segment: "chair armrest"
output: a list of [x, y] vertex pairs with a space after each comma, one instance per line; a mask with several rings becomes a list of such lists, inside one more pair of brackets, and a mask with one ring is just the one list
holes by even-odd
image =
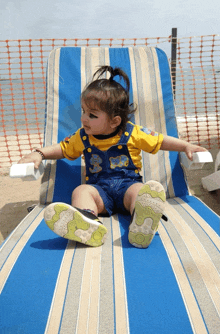
[[27, 163], [23, 164], [13, 164], [10, 169], [10, 177], [13, 178], [21, 178], [26, 181], [36, 180], [43, 174], [44, 170], [44, 165], [45, 164], [41, 163], [38, 169], [34, 168], [34, 163]]
[[180, 152], [180, 163], [185, 167], [189, 169], [200, 169], [203, 167], [204, 163], [213, 162], [213, 160], [212, 156], [210, 152], [206, 151], [207, 152], [199, 152], [193, 153], [193, 161], [189, 160], [185, 153], [186, 152]]

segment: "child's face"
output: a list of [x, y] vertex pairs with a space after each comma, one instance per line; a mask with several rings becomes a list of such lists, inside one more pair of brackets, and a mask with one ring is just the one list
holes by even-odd
[[85, 131], [87, 135], [94, 135], [109, 134], [115, 131], [115, 128], [114, 123], [109, 117], [106, 112], [105, 112], [101, 110], [97, 107], [92, 105], [93, 106], [88, 107], [82, 99], [82, 110], [83, 112], [81, 118], [82, 123]]

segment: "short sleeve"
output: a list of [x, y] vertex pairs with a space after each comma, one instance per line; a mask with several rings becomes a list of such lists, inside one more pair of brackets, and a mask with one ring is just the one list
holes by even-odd
[[135, 125], [134, 129], [132, 133], [133, 140], [136, 147], [146, 152], [154, 154], [158, 152], [162, 144], [164, 136], [160, 133], [151, 130], [145, 127], [143, 127]]
[[84, 146], [81, 139], [80, 134], [80, 128], [78, 131], [68, 137], [66, 137], [62, 142], [61, 140], [60, 144], [64, 157], [70, 160], [74, 160], [81, 156], [83, 152]]

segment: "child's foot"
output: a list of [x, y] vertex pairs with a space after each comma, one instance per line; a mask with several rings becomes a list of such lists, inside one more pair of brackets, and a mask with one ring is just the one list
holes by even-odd
[[103, 244], [106, 238], [107, 230], [105, 226], [101, 223], [95, 215], [87, 211], [76, 208], [64, 203], [52, 203], [45, 209], [44, 218], [46, 223], [50, 229], [58, 235], [65, 238], [72, 240], [77, 241], [84, 244], [92, 246], [99, 246]]
[[137, 198], [135, 202], [135, 208], [131, 219], [131, 223], [129, 227], [129, 233], [128, 235], [129, 241], [133, 246], [141, 248], [147, 248], [150, 244], [157, 230], [159, 225], [159, 221], [162, 216], [165, 207], [165, 203], [166, 199], [165, 192], [163, 186], [159, 182], [155, 181], [148, 181], [140, 190], [138, 194]]

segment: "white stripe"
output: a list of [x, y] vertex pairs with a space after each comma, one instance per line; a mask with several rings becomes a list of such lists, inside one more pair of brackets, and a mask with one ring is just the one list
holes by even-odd
[[105, 48], [105, 65], [110, 65], [109, 50], [109, 48]]
[[151, 53], [153, 57], [154, 65], [155, 77], [157, 89], [158, 96], [158, 100], [160, 117], [161, 128], [161, 132], [165, 135], [167, 134], [166, 127], [166, 123], [164, 111], [164, 107], [162, 95], [162, 89], [161, 85], [160, 72], [158, 60], [157, 54], [155, 48], [151, 48]]
[[[81, 92], [83, 91], [86, 85], [86, 72], [85, 55], [85, 47], [82, 47], [81, 50]], [[85, 160], [81, 158], [80, 160], [81, 168], [81, 183], [84, 184], [85, 184]]]
[[[47, 109], [47, 124], [45, 136], [45, 146], [57, 144], [58, 126], [59, 101], [59, 66], [60, 52], [60, 48], [51, 52], [52, 62], [49, 58], [48, 67], [48, 85], [47, 89], [48, 91], [47, 104], [48, 102]], [[48, 160], [47, 163], [51, 164], [50, 169], [50, 174], [48, 173], [49, 179], [43, 183], [42, 182], [40, 193], [41, 191], [41, 197], [44, 202], [51, 203], [53, 198], [54, 188], [54, 183], [56, 172], [56, 160]], [[47, 198], [44, 198], [46, 194]], [[52, 137], [50, 136], [52, 132]]]
[[[154, 87], [152, 87], [151, 70], [152, 70], [150, 62], [150, 56], [151, 54], [148, 48], [147, 49], [143, 48], [139, 48], [139, 53], [141, 64], [142, 69], [143, 67], [142, 75], [143, 89], [144, 101], [144, 105], [145, 107], [143, 111], [142, 118], [144, 115], [145, 119], [145, 123], [149, 129], [156, 131], [155, 126], [155, 116], [153, 112], [155, 107], [154, 108], [154, 103], [158, 102], [153, 100], [152, 89], [153, 88], [154, 90]], [[152, 180], [158, 180], [160, 183], [158, 156], [151, 154], [149, 156], [151, 175]]]
[[[134, 115], [136, 124], [140, 125], [140, 112], [138, 106], [138, 94], [137, 81], [135, 63], [134, 56], [134, 52], [132, 47], [130, 47], [128, 48], [129, 52], [130, 64], [131, 72], [132, 84], [133, 100], [134, 106], [137, 106], [137, 109]], [[145, 176], [143, 174], [144, 169], [142, 168], [140, 172], [139, 172], [141, 176]], [[140, 152], [141, 156], [143, 162], [143, 151]]]
[[76, 333], [83, 334], [92, 332], [94, 333], [98, 331], [99, 314], [100, 292], [100, 279], [101, 261], [101, 257], [102, 247], [95, 247], [86, 249], [86, 255], [83, 273], [81, 289], [79, 305], [78, 316], [77, 320]]
[[55, 64], [54, 83], [54, 101], [53, 120], [53, 129], [52, 144], [57, 144], [58, 127], [59, 115], [59, 82], [60, 78], [59, 71], [60, 51], [60, 49], [58, 49], [55, 55]]
[[[133, 99], [133, 103], [138, 106], [138, 95], [137, 88], [136, 71], [134, 57], [134, 52], [132, 47], [130, 47], [128, 48], [129, 52], [130, 64], [132, 80], [132, 85]], [[137, 112], [135, 114], [135, 123], [140, 125], [140, 118], [139, 111], [137, 108]]]
[[68, 242], [67, 248], [66, 248], [60, 268], [54, 293], [52, 302], [45, 331], [45, 333], [48, 333], [55, 334], [59, 332], [60, 323], [64, 304], [69, 275], [69, 273], [71, 269], [72, 260], [75, 252], [75, 247], [73, 247], [73, 242]]
[[121, 334], [130, 333], [129, 326], [128, 310], [127, 303], [127, 296], [125, 280], [123, 253], [121, 241], [120, 227], [119, 224], [118, 217], [115, 215], [111, 217], [112, 219], [113, 241], [114, 265], [114, 271], [115, 293], [115, 311], [116, 333]]
[[206, 334], [207, 332], [201, 313], [194, 295], [184, 270], [180, 261], [177, 253], [164, 227], [160, 224], [158, 230], [163, 244], [166, 251], [175, 276], [184, 302], [186, 307], [187, 312], [191, 323], [192, 328], [194, 333], [201, 334]]
[[[160, 130], [163, 135], [167, 135], [166, 124], [164, 109], [163, 97], [162, 90], [159, 65], [157, 54], [155, 48], [151, 48], [152, 53], [154, 62], [154, 67], [156, 76], [155, 77], [157, 85], [158, 98], [159, 110], [160, 116], [161, 130]], [[164, 151], [163, 156], [165, 160], [165, 165], [166, 181], [166, 185], [168, 189], [169, 197], [173, 197], [175, 196], [172, 178], [172, 174], [169, 156], [169, 152]], [[157, 162], [160, 163], [160, 161]]]

